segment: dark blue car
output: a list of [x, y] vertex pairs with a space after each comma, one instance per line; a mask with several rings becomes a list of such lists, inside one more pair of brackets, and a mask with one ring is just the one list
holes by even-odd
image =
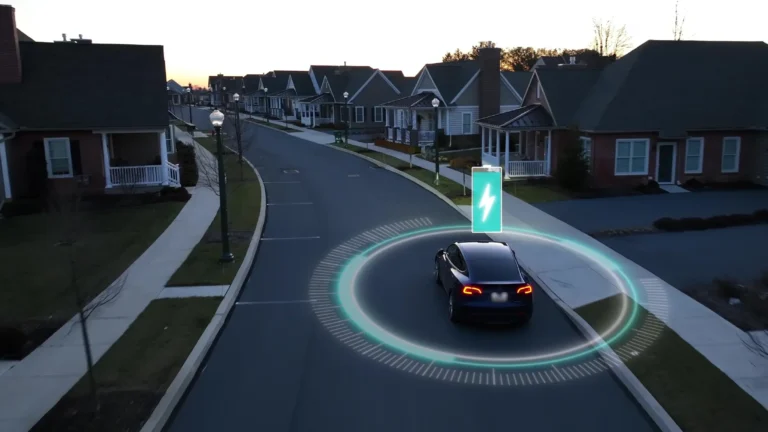
[[448, 311], [451, 321], [456, 322], [468, 320], [490, 323], [525, 323], [531, 318], [533, 307], [533, 288], [521, 271], [514, 252], [505, 242], [479, 241], [477, 242], [458, 242], [438, 251], [435, 257], [434, 268], [434, 277], [437, 284], [442, 286], [448, 296]]

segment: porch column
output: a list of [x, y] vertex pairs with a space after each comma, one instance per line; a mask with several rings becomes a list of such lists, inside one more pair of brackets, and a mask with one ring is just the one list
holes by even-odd
[[386, 109], [385, 107], [385, 126], [388, 127], [390, 126], [389, 121], [389, 109]]
[[442, 129], [442, 115], [443, 109], [439, 109], [438, 111], [437, 109], [437, 127], [438, 129]]
[[[102, 139], [103, 157], [105, 176], [106, 188], [112, 188], [110, 159], [109, 153], [108, 134], [106, 133], [102, 133]], [[163, 142], [164, 145], [164, 139]]]
[[549, 175], [551, 170], [551, 143], [552, 133], [551, 128], [548, 132], [546, 148], [546, 174]]
[[508, 165], [509, 159], [509, 146], [510, 142], [509, 139], [510, 135], [509, 131], [506, 131], [505, 136], [505, 156], [503, 170], [505, 177], [509, 176], [508, 169], [509, 163]]
[[485, 153], [485, 127], [480, 126], [481, 132], [481, 153]]
[[500, 142], [501, 132], [502, 131], [498, 130], [496, 132], [496, 158], [500, 158]]
[[413, 130], [417, 130], [418, 129], [417, 122], [417, 113], [414, 109], [412, 112], [411, 110], [412, 116], [412, 128]]
[[161, 167], [161, 173], [162, 185], [168, 185], [168, 170], [167, 166], [168, 162], [166, 147], [165, 140], [166, 142], [166, 137], [165, 132], [161, 132], [159, 136]]

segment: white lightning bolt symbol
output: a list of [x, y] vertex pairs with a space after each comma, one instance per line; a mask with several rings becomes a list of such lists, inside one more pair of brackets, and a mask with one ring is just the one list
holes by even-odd
[[482, 221], [485, 222], [492, 208], [495, 201], [495, 196], [491, 196], [491, 185], [487, 184], [478, 207], [483, 210], [483, 214]]

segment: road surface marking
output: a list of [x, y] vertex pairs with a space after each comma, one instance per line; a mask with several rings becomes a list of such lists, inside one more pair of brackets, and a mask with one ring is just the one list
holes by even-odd
[[354, 178], [359, 177], [361, 176], [358, 174], [349, 174], [348, 177]]
[[287, 240], [301, 240], [318, 239], [321, 237], [317, 236], [310, 236], [308, 237], [282, 237], [266, 238], [262, 237], [261, 240], [264, 241]]
[[289, 304], [310, 303], [316, 300], [292, 300], [290, 301], [248, 301], [236, 302], [236, 305], [259, 305], [280, 304]]
[[267, 203], [267, 206], [284, 205], [311, 205], [314, 203], [310, 202], [289, 202], [287, 203]]
[[297, 184], [302, 183], [299, 181], [265, 181], [264, 184]]
[[431, 368], [434, 362], [434, 361], [430, 363], [426, 368], [422, 374], [422, 376], [425, 376], [427, 371]]

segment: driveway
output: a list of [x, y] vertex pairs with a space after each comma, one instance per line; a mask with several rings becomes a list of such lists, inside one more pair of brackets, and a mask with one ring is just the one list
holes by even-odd
[[[765, 258], [768, 235], [768, 225], [760, 225], [694, 232], [645, 234], [610, 238], [601, 237], [600, 241], [658, 276], [671, 285], [681, 290], [693, 285], [711, 282], [715, 278], [731, 277], [744, 281], [755, 279], [768, 269]], [[585, 232], [593, 232], [611, 229], [645, 227], [651, 226], [654, 220], [664, 217], [706, 217], [725, 214], [750, 213], [760, 209], [768, 208], [768, 190], [745, 190], [670, 194], [583, 200], [574, 200], [538, 204], [538, 208]]]
[[[602, 431], [650, 431], [656, 428], [610, 371], [585, 371], [581, 378], [552, 380], [567, 365], [549, 366], [511, 382], [509, 376], [525, 372], [436, 363], [390, 349], [355, 326], [343, 331], [351, 317], [343, 318], [324, 290], [339, 276], [329, 263], [339, 259], [342, 250], [359, 247], [364, 238], [386, 238], [397, 225], [452, 225], [468, 223], [440, 199], [410, 181], [356, 157], [268, 128], [246, 123], [243, 137], [249, 143], [247, 157], [260, 170], [267, 192], [267, 219], [257, 257], [241, 294], [221, 334], [168, 426], [169, 431], [238, 431], [249, 430], [279, 432], [327, 431], [342, 432], [438, 431], [579, 430]], [[506, 351], [516, 353], [561, 349], [585, 341], [547, 295], [535, 296], [535, 317], [527, 327], [495, 333], [450, 325], [446, 315], [446, 301], [432, 281], [432, 262], [436, 249], [458, 239], [485, 239], [478, 235], [428, 237], [382, 255], [360, 277], [361, 302], [370, 316], [407, 339], [467, 352]]]

